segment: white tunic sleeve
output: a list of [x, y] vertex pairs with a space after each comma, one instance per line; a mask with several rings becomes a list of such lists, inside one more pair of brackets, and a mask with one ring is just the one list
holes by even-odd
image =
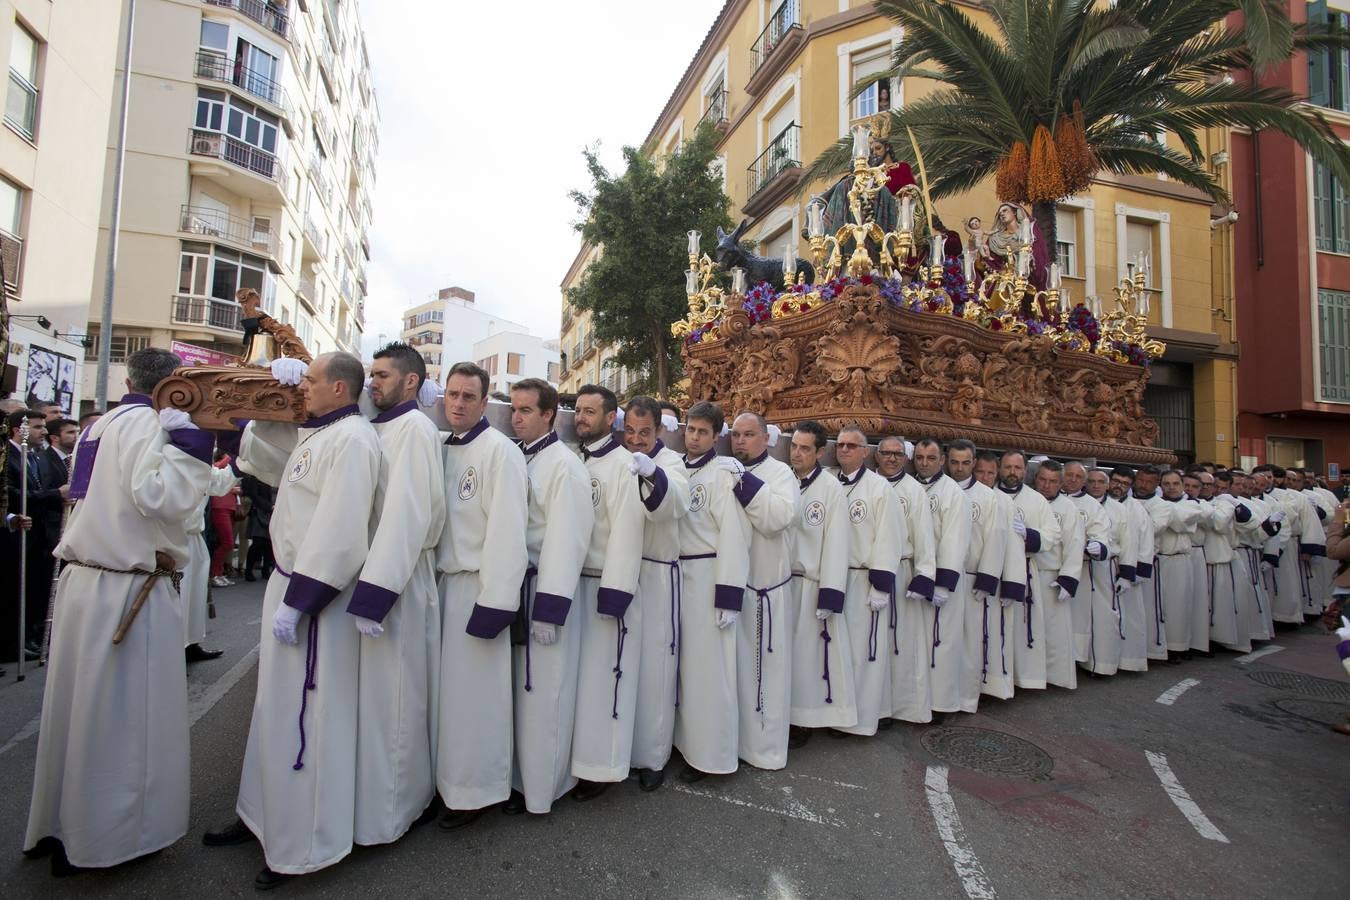
[[715, 567], [715, 591], [714, 604], [716, 608], [740, 611], [746, 587], [749, 581], [750, 549], [752, 531], [749, 519], [732, 493], [732, 475], [728, 472], [720, 471], [713, 474], [709, 497], [710, 511], [718, 527]]
[[992, 595], [997, 592], [1005, 565], [1007, 549], [1006, 545], [1007, 537], [1011, 530], [1011, 520], [1000, 515], [1001, 507], [996, 497], [985, 505], [979, 526], [983, 534], [981, 554], [974, 574], [973, 589]]
[[565, 624], [587, 555], [594, 521], [589, 480], [583, 467], [570, 451], [558, 445], [556, 452], [568, 456], [566, 461], [553, 466], [548, 484], [536, 486], [545, 492], [544, 509], [548, 511], [539, 556], [534, 603], [531, 614], [532, 620], [559, 625]]
[[790, 526], [796, 513], [799, 493], [795, 485], [776, 478], [762, 480], [753, 473], [748, 471], [741, 476], [734, 489], [735, 496], [745, 510], [753, 528], [765, 534], [777, 534]]
[[933, 517], [936, 539], [936, 585], [948, 591], [955, 591], [964, 568], [970, 539], [971, 519], [968, 502], [963, 491], [945, 476], [940, 476], [939, 483], [930, 487], [937, 506]]
[[908, 527], [899, 497], [884, 478], [878, 476], [867, 480], [878, 485], [871, 498], [875, 508], [876, 523], [871, 552], [867, 559], [869, 582], [874, 588], [893, 594], [896, 588], [896, 572], [906, 531]]
[[909, 537], [913, 551], [912, 565], [913, 577], [906, 591], [918, 593], [931, 600], [937, 581], [936, 528], [930, 504], [925, 493], [919, 490], [916, 501], [911, 503], [908, 513]]
[[689, 507], [689, 482], [683, 459], [672, 451], [664, 450], [656, 456], [657, 467], [652, 477], [647, 479], [634, 475], [638, 483], [640, 497], [649, 521], [656, 522], [674, 521], [685, 516]]
[[[839, 613], [844, 611], [845, 595], [851, 551], [850, 543], [852, 529], [849, 521], [844, 494], [839, 490], [828, 491], [825, 505], [819, 574], [819, 586], [817, 608]], [[898, 499], [892, 502], [899, 507]]]
[[621, 618], [631, 603], [637, 587], [643, 549], [644, 521], [646, 510], [638, 494], [637, 480], [626, 472], [627, 463], [617, 458], [614, 463], [625, 467], [622, 477], [610, 478], [610, 483], [605, 485], [603, 495], [609, 527], [609, 536], [602, 568], [597, 603], [598, 614]]
[[1060, 537], [1061, 545], [1060, 566], [1055, 579], [1056, 583], [1071, 594], [1076, 594], [1082, 569], [1087, 536], [1084, 523], [1078, 512], [1076, 504], [1066, 498], [1064, 504], [1063, 522], [1060, 526]]
[[[123, 428], [130, 439], [121, 446], [125, 457], [135, 461], [122, 469], [123, 484], [141, 515], [179, 524], [195, 511], [210, 482], [210, 457], [213, 440], [209, 433], [196, 429], [181, 429], [168, 433], [159, 427], [157, 416], [151, 428], [137, 421], [134, 433], [129, 420]], [[129, 413], [143, 419], [143, 413]]]
[[493, 638], [509, 625], [520, 605], [520, 592], [528, 562], [528, 550], [526, 537], [528, 510], [528, 477], [524, 455], [502, 435], [499, 447], [491, 452], [490, 461], [485, 465], [489, 501], [484, 529], [484, 537], [479, 564], [479, 592], [465, 630], [469, 634], [487, 639]]
[[252, 475], [261, 481], [275, 488], [280, 486], [291, 453], [295, 447], [299, 436], [297, 427], [290, 424], [254, 420], [248, 423], [241, 436], [240, 452], [233, 463], [239, 472]]

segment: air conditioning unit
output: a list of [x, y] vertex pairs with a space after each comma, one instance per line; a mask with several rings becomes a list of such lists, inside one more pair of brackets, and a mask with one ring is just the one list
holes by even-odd
[[193, 140], [193, 152], [196, 154], [218, 156], [219, 143], [216, 139], [199, 137]]

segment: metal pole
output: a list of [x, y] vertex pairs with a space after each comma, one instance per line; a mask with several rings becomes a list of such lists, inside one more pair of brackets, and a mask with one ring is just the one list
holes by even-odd
[[[26, 648], [26, 618], [27, 556], [29, 528], [25, 527], [20, 533], [19, 581], [18, 600], [19, 623], [18, 634], [17, 682], [25, 680], [24, 667]], [[27, 518], [28, 512], [28, 486], [29, 424], [25, 417], [20, 426], [21, 465], [20, 469], [21, 489], [20, 516]]]
[[130, 88], [135, 9], [136, 0], [127, 0], [127, 16], [119, 129], [116, 150], [115, 176], [112, 188], [111, 211], [105, 281], [100, 323], [100, 341], [96, 379], [96, 409], [101, 412], [107, 409], [113, 303], [119, 238], [124, 163]]

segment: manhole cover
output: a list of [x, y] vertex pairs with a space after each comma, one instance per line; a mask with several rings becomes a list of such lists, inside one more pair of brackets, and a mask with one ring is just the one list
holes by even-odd
[[1249, 677], [1261, 684], [1277, 689], [1294, 691], [1311, 696], [1336, 700], [1350, 701], [1350, 684], [1281, 670], [1262, 670], [1249, 673]]
[[1282, 698], [1274, 701], [1273, 705], [1285, 712], [1303, 719], [1330, 727], [1346, 722], [1350, 707], [1338, 702], [1300, 698]]
[[924, 732], [921, 740], [925, 749], [934, 756], [946, 762], [984, 773], [1008, 777], [1020, 777], [1038, 780], [1048, 777], [1052, 772], [1054, 764], [1052, 757], [1034, 744], [1006, 733], [970, 727], [937, 727]]

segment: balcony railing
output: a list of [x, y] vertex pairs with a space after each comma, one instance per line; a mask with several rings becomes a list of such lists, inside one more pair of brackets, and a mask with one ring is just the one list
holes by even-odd
[[201, 297], [179, 294], [172, 297], [172, 323], [177, 324], [206, 326], [223, 330], [242, 331], [240, 324], [240, 308], [237, 303], [210, 297]]
[[709, 105], [698, 124], [700, 126], [706, 123], [716, 126], [724, 126], [728, 125], [729, 92], [725, 89], [717, 91], [708, 97]]
[[289, 38], [290, 22], [286, 6], [264, 0], [203, 0], [208, 5], [233, 9], [263, 26], [283, 38]]
[[752, 197], [769, 184], [781, 173], [789, 168], [800, 167], [800, 126], [794, 123], [789, 125], [771, 141], [768, 147], [748, 168], [749, 180], [749, 187], [747, 196]]
[[23, 255], [23, 239], [0, 228], [0, 260], [3, 264], [3, 285], [6, 298], [11, 299], [18, 298], [20, 291], [21, 271]]
[[232, 60], [222, 54], [199, 50], [196, 55], [196, 73], [198, 77], [232, 85], [281, 110], [289, 119], [291, 111], [286, 93], [280, 85], [268, 77], [245, 65], [238, 59]]
[[300, 298], [309, 308], [312, 314], [318, 314], [317, 292], [313, 274], [302, 272], [299, 277], [297, 294]]
[[321, 78], [331, 101], [336, 102], [338, 98], [340, 84], [332, 45], [325, 31], [318, 31], [317, 50]]
[[303, 231], [305, 236], [312, 244], [316, 250], [319, 259], [324, 259], [327, 251], [325, 237], [322, 231], [310, 216], [306, 215], [304, 219]]
[[218, 158], [278, 183], [284, 192], [285, 186], [285, 170], [278, 164], [275, 156], [259, 148], [222, 133], [194, 128], [190, 130], [189, 152], [194, 155]]
[[180, 232], [189, 234], [220, 238], [253, 251], [268, 253], [274, 257], [278, 256], [278, 236], [273, 228], [258, 228], [248, 220], [230, 215], [215, 209], [185, 205], [180, 207]]
[[799, 0], [786, 0], [773, 12], [768, 23], [755, 42], [752, 48], [752, 75], [759, 70], [773, 52], [782, 43], [784, 38], [792, 34], [794, 29], [800, 30]]

